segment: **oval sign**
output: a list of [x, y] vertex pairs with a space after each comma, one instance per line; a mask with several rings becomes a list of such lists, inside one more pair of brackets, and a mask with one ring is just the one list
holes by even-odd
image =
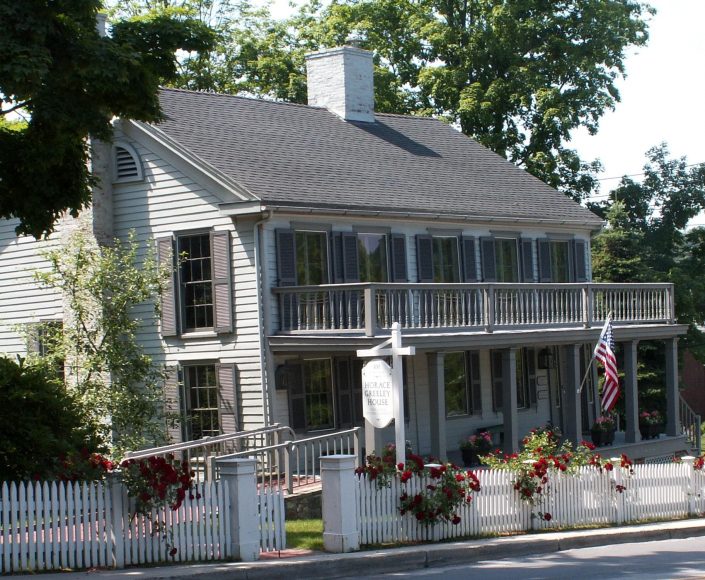
[[376, 428], [384, 428], [391, 422], [394, 416], [393, 401], [392, 369], [383, 359], [373, 359], [364, 364], [362, 372], [363, 416]]

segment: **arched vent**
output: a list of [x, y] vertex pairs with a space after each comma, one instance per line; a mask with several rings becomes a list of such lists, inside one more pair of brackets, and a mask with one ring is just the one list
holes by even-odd
[[114, 153], [113, 157], [114, 165], [114, 182], [124, 182], [141, 181], [143, 177], [142, 169], [139, 157], [136, 152], [130, 145], [120, 143], [113, 146]]

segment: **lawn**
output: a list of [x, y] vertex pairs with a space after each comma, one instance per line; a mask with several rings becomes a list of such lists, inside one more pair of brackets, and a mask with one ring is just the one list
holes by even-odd
[[304, 519], [300, 520], [286, 520], [287, 548], [295, 548], [323, 551], [323, 525], [321, 519]]

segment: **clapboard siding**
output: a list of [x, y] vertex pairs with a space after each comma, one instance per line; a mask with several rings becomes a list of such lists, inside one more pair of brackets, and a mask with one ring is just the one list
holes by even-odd
[[63, 223], [57, 224], [56, 232], [47, 239], [37, 240], [30, 236], [18, 236], [14, 232], [19, 220], [0, 220], [0, 353], [11, 355], [25, 355], [27, 348], [26, 341], [20, 329], [23, 325], [49, 319], [61, 319], [63, 310], [60, 293], [42, 288], [34, 281], [34, 270], [49, 271], [50, 267], [47, 259], [42, 256], [43, 252], [57, 247], [60, 242]]
[[179, 170], [138, 143], [132, 143], [142, 160], [145, 174], [145, 183], [114, 184], [114, 224], [116, 236], [124, 238], [132, 228], [142, 241], [176, 233], [208, 229], [221, 231], [228, 230], [231, 234], [231, 267], [233, 275], [232, 295], [235, 330], [233, 334], [162, 339], [152, 305], [142, 305], [134, 311], [143, 321], [137, 335], [140, 342], [148, 353], [163, 360], [168, 365], [203, 362], [233, 363], [237, 370], [237, 398], [234, 402], [239, 410], [239, 420], [245, 429], [263, 425], [262, 408], [262, 374], [260, 366], [260, 346], [258, 329], [259, 313], [254, 262], [253, 224], [247, 221], [235, 227], [231, 219], [220, 215], [217, 207], [222, 201]]

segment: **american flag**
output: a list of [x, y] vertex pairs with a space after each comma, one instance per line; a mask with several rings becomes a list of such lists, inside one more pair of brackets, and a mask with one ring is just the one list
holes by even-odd
[[619, 395], [619, 382], [617, 370], [616, 357], [614, 351], [615, 346], [613, 336], [611, 321], [611, 317], [609, 315], [600, 335], [598, 343], [594, 351], [594, 357], [603, 364], [605, 371], [605, 381], [603, 387], [602, 401], [601, 404], [604, 411], [607, 412], [611, 411], [615, 404]]

